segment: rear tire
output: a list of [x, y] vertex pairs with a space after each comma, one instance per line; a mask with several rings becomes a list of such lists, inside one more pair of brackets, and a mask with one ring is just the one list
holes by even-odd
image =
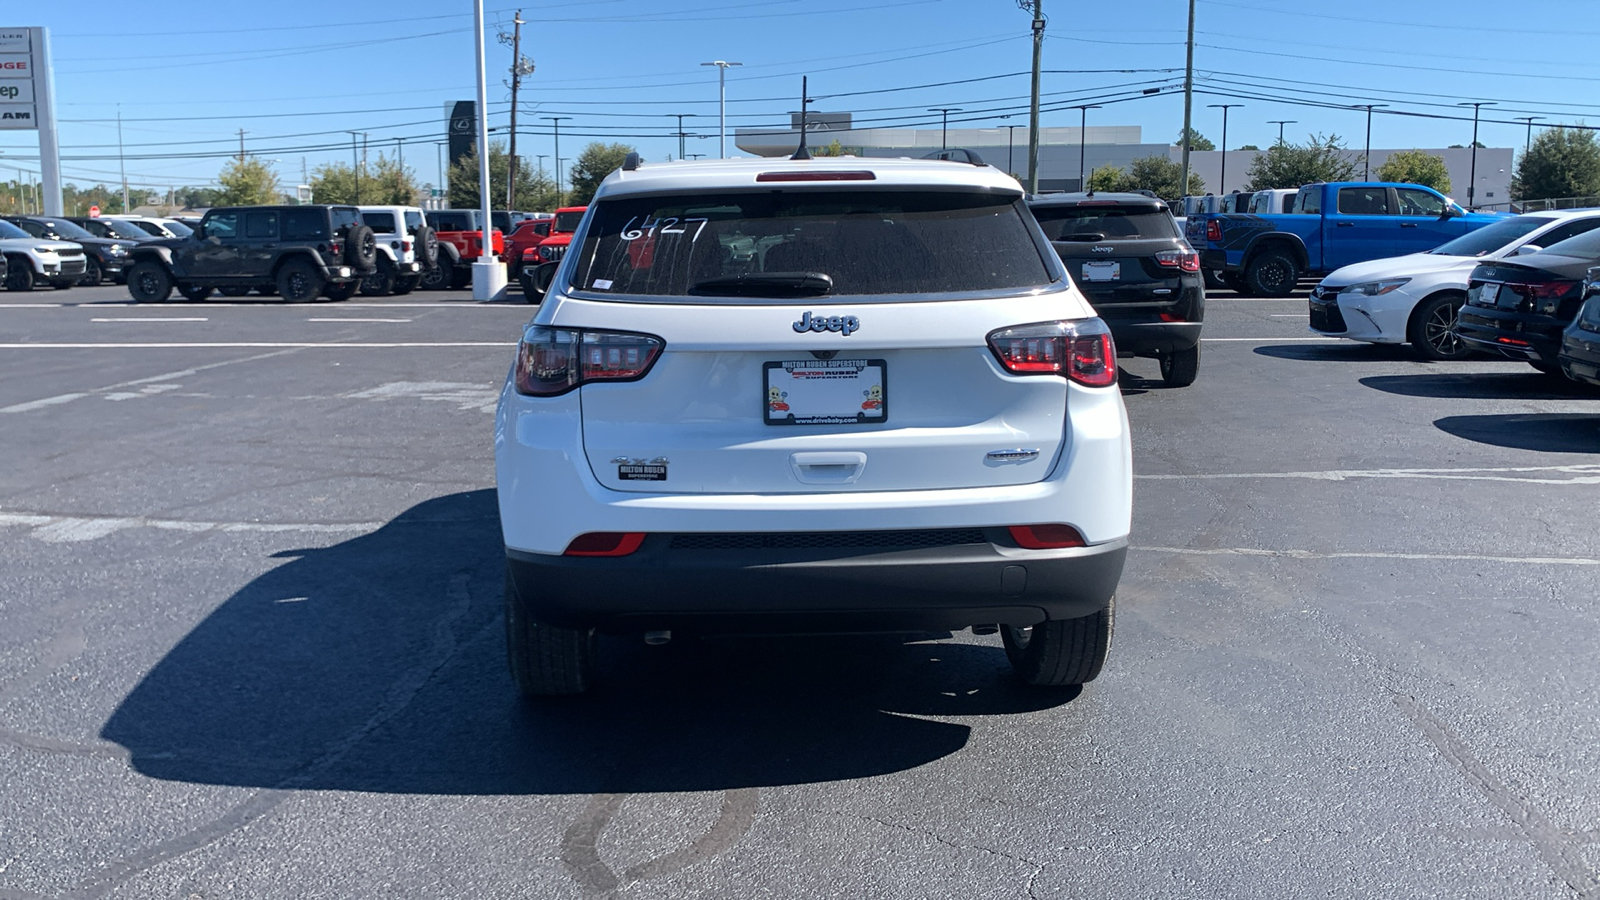
[[408, 275], [396, 279], [395, 282], [393, 292], [396, 296], [410, 294], [419, 284], [421, 277], [420, 275]]
[[505, 586], [505, 613], [508, 667], [520, 693], [526, 697], [578, 694], [584, 692], [592, 682], [596, 640], [593, 630], [560, 628], [536, 621], [508, 571]]
[[224, 296], [229, 297], [239, 297], [247, 295], [250, 292], [251, 288], [243, 286], [226, 286], [219, 288], [219, 292]]
[[1194, 347], [1165, 354], [1160, 357], [1160, 369], [1164, 384], [1168, 387], [1177, 388], [1190, 386], [1196, 380], [1201, 352], [1198, 342]]
[[1253, 294], [1268, 297], [1287, 297], [1295, 290], [1299, 277], [1299, 269], [1293, 258], [1283, 251], [1273, 249], [1261, 252], [1251, 261], [1245, 275], [1246, 283]]
[[1219, 289], [1225, 287], [1225, 284], [1217, 271], [1206, 268], [1202, 268], [1202, 274], [1204, 282], [1204, 286], [1209, 289]]
[[314, 300], [324, 291], [324, 280], [319, 272], [309, 263], [303, 260], [290, 260], [280, 268], [276, 281], [278, 294], [287, 302], [306, 302]]
[[359, 284], [361, 293], [367, 296], [387, 296], [395, 292], [396, 278], [394, 267], [389, 262], [386, 256], [378, 259], [376, 272], [362, 279]]
[[1252, 292], [1247, 282], [1241, 273], [1231, 272], [1223, 272], [1217, 276], [1224, 286], [1244, 296], [1251, 296]]
[[173, 289], [173, 283], [170, 275], [161, 264], [153, 262], [141, 262], [134, 265], [129, 272], [127, 284], [131, 298], [137, 303], [156, 303], [165, 302], [170, 296]]
[[177, 289], [180, 295], [190, 302], [199, 302], [205, 300], [212, 292], [212, 287], [208, 286], [179, 286]]
[[352, 281], [340, 284], [331, 284], [326, 287], [323, 293], [329, 301], [340, 302], [347, 300], [357, 292], [361, 282]]
[[1094, 680], [1101, 671], [1109, 650], [1113, 630], [1115, 599], [1114, 595], [1105, 609], [1085, 617], [1047, 621], [1028, 628], [1001, 627], [1002, 638], [1008, 659], [1019, 677], [1030, 685], [1060, 687], [1079, 685]]
[[421, 288], [425, 290], [444, 290], [451, 287], [454, 279], [454, 261], [446, 254], [440, 253], [435, 267], [424, 272], [420, 284]]
[[1415, 308], [1408, 323], [1407, 338], [1414, 351], [1424, 359], [1435, 361], [1459, 360], [1472, 356], [1472, 349], [1455, 334], [1456, 319], [1466, 299], [1461, 294], [1443, 293], [1426, 299]]
[[98, 286], [104, 279], [103, 270], [98, 260], [93, 255], [87, 255], [85, 273], [77, 284], [81, 286]]

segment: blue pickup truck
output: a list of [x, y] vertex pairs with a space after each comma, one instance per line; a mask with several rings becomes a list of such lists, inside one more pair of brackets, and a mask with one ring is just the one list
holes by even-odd
[[1213, 213], [1190, 216], [1186, 223], [1186, 238], [1200, 252], [1202, 268], [1215, 272], [1224, 284], [1242, 293], [1272, 297], [1289, 296], [1300, 277], [1324, 275], [1345, 265], [1429, 250], [1460, 235], [1504, 218], [1503, 214], [1469, 214], [1444, 195], [1421, 185], [1377, 182], [1312, 183], [1301, 187], [1285, 215]]

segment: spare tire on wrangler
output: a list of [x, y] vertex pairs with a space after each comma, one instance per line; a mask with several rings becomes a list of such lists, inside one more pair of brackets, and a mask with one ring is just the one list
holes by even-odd
[[369, 270], [375, 265], [377, 252], [375, 234], [369, 226], [358, 224], [349, 228], [345, 238], [345, 262], [357, 270]]
[[434, 268], [437, 264], [439, 253], [437, 234], [434, 229], [425, 225], [417, 230], [414, 235], [415, 252], [417, 261], [421, 263], [424, 269]]

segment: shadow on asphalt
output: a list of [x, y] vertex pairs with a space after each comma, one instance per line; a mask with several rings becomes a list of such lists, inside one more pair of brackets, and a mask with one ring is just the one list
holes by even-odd
[[1516, 400], [1533, 399], [1546, 400], [1600, 398], [1600, 391], [1558, 376], [1550, 376], [1530, 370], [1525, 373], [1467, 373], [1371, 376], [1358, 380], [1364, 386], [1388, 393], [1406, 396], [1448, 399], [1505, 399]]
[[602, 640], [601, 681], [589, 695], [531, 704], [518, 700], [504, 664], [501, 608], [503, 560], [494, 491], [443, 496], [418, 505], [370, 534], [326, 548], [281, 552], [289, 560], [240, 589], [175, 646], [127, 696], [102, 728], [102, 736], [127, 748], [136, 771], [166, 780], [256, 787], [440, 794], [540, 794], [693, 791], [855, 779], [918, 767], [963, 749], [971, 732], [966, 724], [917, 718], [1030, 713], [1069, 703], [1077, 693], [1038, 691], [1012, 679], [1000, 648], [901, 636], [865, 636], [729, 638], [652, 647], [618, 637]]
[[1282, 359], [1304, 361], [1350, 362], [1408, 361], [1420, 361], [1417, 355], [1404, 345], [1385, 345], [1354, 342], [1342, 342], [1338, 344], [1307, 344], [1303, 343], [1259, 346], [1253, 349], [1256, 354]]
[[1600, 415], [1570, 414], [1518, 414], [1514, 415], [1479, 415], [1446, 417], [1434, 421], [1435, 426], [1454, 436], [1494, 446], [1547, 452], [1600, 453]]

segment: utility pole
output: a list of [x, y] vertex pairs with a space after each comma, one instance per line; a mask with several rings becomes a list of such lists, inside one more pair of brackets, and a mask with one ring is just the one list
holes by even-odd
[[126, 173], [123, 147], [122, 126], [120, 112], [120, 104], [118, 104], [117, 116], [118, 128], [119, 169], [122, 185], [122, 212], [125, 214], [130, 212], [129, 203], [129, 191]]
[[1471, 145], [1471, 159], [1469, 179], [1468, 209], [1475, 209], [1475, 185], [1476, 179], [1475, 170], [1478, 139], [1479, 112], [1481, 107], [1487, 105], [1497, 105], [1491, 101], [1458, 102], [1457, 106], [1472, 106], [1474, 110], [1473, 129], [1473, 137]]
[[[396, 176], [396, 181], [397, 195], [403, 193], [405, 181], [405, 171], [403, 159], [403, 146], [401, 137], [394, 138], [397, 150], [397, 158], [398, 166]], [[410, 200], [404, 201], [409, 204]], [[415, 200], [414, 196], [411, 200]]]
[[[1033, 49], [1029, 128], [1028, 193], [1038, 194], [1038, 163], [1039, 117], [1041, 82], [1042, 45], [1046, 23], [1042, 13], [1042, 0], [1031, 0], [1032, 14], [1032, 35]], [[1028, 9], [1029, 0], [1016, 0], [1021, 8]]]
[[532, 60], [522, 56], [520, 52], [520, 26], [527, 23], [520, 18], [522, 10], [518, 9], [514, 18], [514, 32], [509, 36], [503, 33], [498, 36], [502, 43], [507, 43], [508, 36], [513, 50], [513, 61], [510, 69], [511, 77], [511, 96], [508, 179], [506, 208], [511, 210], [515, 205], [514, 186], [516, 182], [518, 159], [516, 150], [517, 130], [518, 97], [521, 79], [536, 70]]
[[1186, 51], [1186, 71], [1184, 85], [1184, 109], [1182, 141], [1182, 157], [1183, 183], [1180, 190], [1185, 195], [1189, 192], [1192, 121], [1195, 13], [1195, 0], [1189, 0]]
[[1280, 144], [1284, 143], [1284, 126], [1287, 124], [1296, 124], [1298, 120], [1269, 120], [1268, 124], [1278, 124], [1280, 128], [1278, 139], [1278, 143]]
[[356, 136], [363, 132], [349, 131], [352, 137], [352, 169], [355, 186], [355, 203], [359, 204], [361, 200], [361, 190], [360, 165], [358, 147]]
[[1020, 126], [1012, 125], [1006, 125], [1008, 132], [1008, 166], [1007, 170], [1008, 174], [1015, 176], [1014, 157], [1014, 129]]
[[552, 121], [554, 134], [554, 154], [556, 174], [557, 202], [557, 207], [564, 206], [564, 181], [562, 177], [561, 167], [562, 159], [559, 154], [559, 121], [571, 119], [571, 116], [545, 116], [541, 119]]
[[668, 114], [676, 117], [678, 128], [676, 133], [679, 139], [679, 150], [678, 159], [681, 160], [685, 158], [685, 140], [686, 134], [683, 129], [683, 119], [686, 117], [691, 117], [695, 114]]
[[948, 114], [953, 111], [962, 111], [962, 108], [931, 108], [927, 111], [934, 112], [942, 112], [941, 141], [941, 150], [948, 149], [947, 136]]
[[1353, 108], [1364, 108], [1367, 112], [1366, 134], [1364, 155], [1363, 180], [1370, 180], [1370, 156], [1372, 109], [1377, 108], [1386, 108], [1389, 104], [1357, 104]]
[[1221, 145], [1221, 172], [1219, 178], [1218, 194], [1226, 193], [1226, 164], [1227, 142], [1226, 138], [1227, 130], [1228, 109], [1243, 106], [1243, 104], [1208, 104], [1208, 108], [1221, 108], [1223, 112], [1222, 141]]
[[719, 116], [720, 158], [726, 159], [726, 100], [725, 77], [727, 68], [744, 65], [740, 62], [732, 62], [721, 60], [701, 63], [702, 66], [716, 66], [719, 70], [719, 97], [720, 109]]
[[1080, 154], [1079, 191], [1087, 190], [1085, 176], [1086, 117], [1087, 109], [1094, 108], [1103, 108], [1099, 105], [1080, 105], [1072, 108], [1077, 108], [1081, 110], [1080, 129]]
[[1542, 120], [1545, 117], [1529, 116], [1517, 117], [1513, 120], [1527, 123], [1527, 136], [1525, 142], [1525, 146], [1524, 155], [1528, 153], [1531, 147], [1531, 130], [1534, 121]]
[[[241, 163], [245, 161], [245, 151], [244, 136], [247, 132], [241, 128], [238, 132], [240, 145], [239, 156], [238, 158]], [[119, 134], [120, 132], [120, 111], [119, 113]]]

